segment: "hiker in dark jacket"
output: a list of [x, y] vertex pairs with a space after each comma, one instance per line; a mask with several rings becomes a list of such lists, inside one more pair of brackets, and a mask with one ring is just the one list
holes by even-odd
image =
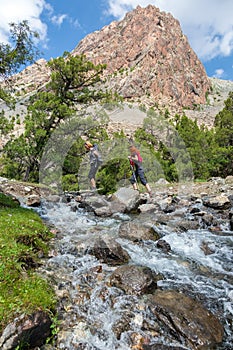
[[134, 189], [138, 191], [137, 180], [139, 178], [141, 183], [146, 187], [147, 191], [151, 198], [152, 193], [151, 189], [145, 177], [144, 170], [142, 166], [142, 158], [138, 149], [134, 146], [130, 146], [129, 151], [130, 149], [130, 156], [128, 156], [129, 160], [130, 160], [131, 168], [133, 173], [131, 178], [130, 179], [131, 184], [132, 184]]
[[94, 190], [96, 189], [96, 183], [95, 178], [98, 168], [102, 162], [101, 157], [96, 144], [93, 145], [91, 142], [87, 141], [85, 143], [85, 147], [90, 153], [90, 170], [88, 176], [91, 185], [91, 189]]

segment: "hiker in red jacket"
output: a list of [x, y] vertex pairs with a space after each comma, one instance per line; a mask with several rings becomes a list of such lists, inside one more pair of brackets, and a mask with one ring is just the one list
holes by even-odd
[[130, 161], [131, 168], [133, 173], [131, 178], [130, 179], [131, 184], [132, 184], [134, 189], [137, 190], [138, 190], [137, 182], [137, 178], [139, 178], [141, 183], [146, 187], [147, 191], [151, 198], [152, 193], [151, 189], [145, 177], [144, 170], [142, 166], [142, 158], [138, 149], [134, 146], [130, 146], [129, 151], [130, 149], [130, 156], [128, 156], [128, 157]]

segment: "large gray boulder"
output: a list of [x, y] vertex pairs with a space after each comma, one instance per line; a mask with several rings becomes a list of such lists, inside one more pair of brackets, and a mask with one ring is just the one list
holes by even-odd
[[197, 301], [179, 292], [172, 290], [161, 290], [157, 289], [154, 294], [148, 297], [148, 301], [151, 311], [160, 322], [173, 333], [176, 333], [180, 340], [191, 350], [206, 349], [210, 350], [215, 349], [217, 344], [221, 343], [223, 338], [223, 328], [216, 316], [206, 309]]
[[221, 195], [207, 197], [203, 198], [203, 203], [205, 206], [220, 210], [224, 210], [230, 208], [231, 206], [231, 202], [229, 198], [225, 194], [221, 194]]
[[155, 241], [159, 239], [161, 237], [154, 230], [152, 227], [148, 227], [139, 223], [134, 222], [130, 221], [131, 222], [124, 222], [120, 225], [118, 234], [120, 238], [127, 239], [136, 242], [144, 240], [151, 240]]
[[112, 274], [110, 278], [110, 284], [123, 290], [128, 294], [140, 295], [153, 292], [157, 287], [157, 281], [162, 279], [162, 275], [156, 275], [149, 267], [131, 265], [131, 266], [126, 265], [117, 268]]
[[121, 187], [123, 188], [119, 188], [113, 195], [112, 198], [112, 202], [117, 202], [124, 206], [124, 211], [126, 212], [130, 212], [136, 210], [139, 206], [141, 204], [145, 202], [145, 201], [139, 193], [138, 191], [134, 190], [131, 188]]
[[103, 263], [106, 263], [112, 266], [114, 266], [124, 264], [128, 262], [130, 258], [128, 254], [114, 238], [110, 237], [100, 237], [96, 239], [94, 243], [93, 248], [90, 249], [89, 253], [93, 255]]
[[50, 329], [52, 323], [50, 317], [45, 312], [41, 311], [37, 311], [31, 315], [22, 315], [14, 320], [13, 322], [8, 324], [4, 330], [0, 338], [0, 350], [12, 350], [23, 344], [27, 344], [29, 349], [33, 349], [41, 346], [46, 343], [46, 339], [51, 335], [51, 327]]

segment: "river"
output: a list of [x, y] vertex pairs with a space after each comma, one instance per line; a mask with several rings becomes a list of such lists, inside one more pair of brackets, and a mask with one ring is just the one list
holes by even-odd
[[[130, 264], [146, 266], [154, 271], [163, 275], [165, 279], [158, 281], [158, 288], [179, 290], [201, 301], [206, 308], [216, 315], [224, 327], [224, 342], [215, 349], [222, 350], [232, 350], [233, 336], [232, 327], [233, 305], [233, 290], [232, 286], [233, 278], [232, 266], [233, 258], [233, 236], [227, 225], [221, 222], [221, 233], [206, 229], [188, 230], [183, 232], [172, 230], [166, 224], [159, 227], [161, 236], [171, 247], [169, 254], [160, 250], [153, 241], [144, 241], [136, 244], [126, 239], [118, 238], [118, 232], [120, 224], [125, 221], [133, 220], [135, 216], [120, 214], [105, 218], [97, 217], [92, 213], [80, 208], [74, 211], [74, 206], [61, 201], [53, 204], [44, 202], [40, 210], [40, 214], [45, 221], [57, 229], [57, 234], [53, 243], [54, 252], [43, 267], [43, 272], [52, 280], [60, 300], [58, 308], [60, 330], [53, 349], [73, 350], [78, 349], [118, 350], [141, 349], [133, 346], [132, 341], [134, 334], [140, 335], [144, 339], [148, 338], [148, 330], [145, 330], [144, 323], [153, 324], [152, 317], [148, 310], [142, 307], [140, 298], [134, 295], [127, 295], [118, 288], [109, 286], [109, 277], [116, 267], [101, 263], [94, 256], [89, 254], [88, 246], [92, 246], [95, 236], [113, 236], [130, 255]], [[190, 349], [166, 332], [157, 332], [156, 328], [149, 333], [150, 343], [162, 344], [170, 349]], [[128, 316], [130, 321], [125, 329], [119, 333], [116, 329], [116, 323], [119, 329], [121, 320], [127, 320]], [[206, 255], [201, 247], [203, 243], [203, 236], [211, 253]]]

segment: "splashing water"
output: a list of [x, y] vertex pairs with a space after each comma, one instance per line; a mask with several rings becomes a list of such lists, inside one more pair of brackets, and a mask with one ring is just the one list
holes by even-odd
[[[50, 207], [43, 206], [41, 214], [47, 221], [61, 231], [55, 242], [57, 254], [49, 259], [44, 269], [48, 275], [53, 274], [53, 279], [60, 299], [59, 314], [62, 330], [58, 335], [56, 349], [73, 349], [126, 350], [132, 349], [132, 338], [135, 332], [144, 340], [147, 336], [142, 322], [153, 323], [149, 311], [143, 308], [141, 299], [133, 295], [126, 295], [123, 291], [108, 284], [109, 277], [115, 268], [99, 262], [94, 256], [89, 255], [88, 248], [93, 242], [96, 235], [105, 234], [115, 237], [120, 244], [128, 253], [131, 259], [130, 263], [149, 267], [154, 271], [163, 275], [165, 279], [158, 281], [158, 286], [164, 289], [175, 289], [186, 292], [190, 295], [202, 301], [205, 307], [219, 315], [225, 331], [224, 342], [218, 349], [224, 350], [229, 349], [233, 341], [232, 328], [233, 305], [233, 290], [232, 286], [233, 276], [232, 268], [233, 254], [233, 236], [227, 231], [220, 236], [206, 230], [189, 231], [180, 233], [164, 231], [164, 237], [171, 247], [171, 251], [167, 254], [158, 249], [156, 242], [146, 241], [136, 244], [118, 237], [118, 228], [122, 221], [132, 219], [127, 215], [120, 215], [116, 218], [99, 218], [80, 209], [72, 211], [70, 206], [64, 203], [59, 203]], [[167, 344], [168, 338], [166, 334], [158, 335], [155, 330], [151, 338], [162, 344]], [[212, 253], [207, 256], [201, 248], [203, 241], [208, 242], [208, 246]], [[172, 340], [170, 345], [189, 350], [181, 344]]]

